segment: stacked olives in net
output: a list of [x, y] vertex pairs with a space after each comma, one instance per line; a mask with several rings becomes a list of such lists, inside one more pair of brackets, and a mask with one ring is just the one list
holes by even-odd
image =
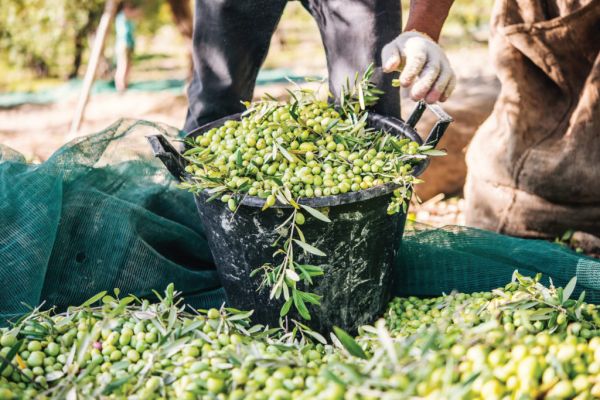
[[430, 299], [394, 298], [383, 318], [372, 326], [361, 327], [355, 339], [336, 331], [329, 344], [316, 342], [323, 339], [306, 330], [293, 332], [250, 325], [249, 313], [228, 309], [187, 312], [175, 296], [166, 294], [157, 305], [131, 298], [115, 299], [110, 296], [102, 297], [103, 306], [81, 306], [59, 315], [36, 310], [13, 327], [0, 330], [0, 399], [91, 398], [122, 399], [249, 399], [253, 400], [288, 399], [492, 399], [591, 399], [600, 397], [600, 314], [597, 307], [573, 295], [574, 281], [562, 289], [544, 287], [538, 280], [517, 275], [515, 281], [491, 292], [456, 294]]
[[50, 312], [37, 312], [12, 329], [0, 329], [1, 359], [7, 361], [0, 375], [0, 399], [63, 399], [75, 395], [79, 398], [136, 399], [274, 399], [311, 398], [303, 395], [308, 388], [327, 389], [328, 382], [319, 376], [319, 372], [332, 348], [306, 341], [301, 344], [283, 342], [280, 334], [250, 327], [248, 314], [236, 310], [212, 309], [192, 314], [182, 311], [181, 304], [172, 303], [166, 298], [159, 304], [151, 305], [146, 302], [128, 306], [129, 301], [116, 301], [109, 296], [103, 308], [84, 307], [73, 309], [67, 314], [51, 316]]
[[[379, 131], [371, 130], [367, 124], [367, 111], [357, 105], [350, 111], [338, 110], [333, 105], [317, 100], [314, 94], [304, 91], [299, 93], [291, 103], [281, 103], [271, 100], [254, 103], [239, 120], [229, 120], [219, 127], [211, 129], [194, 139], [188, 141], [189, 150], [184, 154], [189, 162], [186, 170], [190, 175], [183, 187], [196, 191], [210, 189], [234, 210], [243, 195], [256, 196], [265, 199], [267, 207], [275, 204], [277, 191], [287, 188], [294, 198], [309, 198], [336, 195], [363, 190], [393, 182], [402, 188], [411, 186], [414, 180], [411, 174], [414, 164], [426, 157], [429, 147]], [[396, 190], [396, 196], [404, 200], [411, 197], [407, 190]]]
[[397, 340], [394, 351], [380, 349], [382, 338], [373, 339], [376, 335], [367, 333], [359, 341], [381, 359], [379, 365], [369, 371], [369, 376], [363, 385], [372, 388], [381, 379], [393, 383], [394, 391], [421, 398], [441, 399], [453, 397], [475, 399], [591, 399], [600, 397], [600, 313], [595, 305], [583, 303], [583, 297], [572, 298], [575, 279], [564, 290], [544, 288], [537, 279], [517, 275], [516, 281], [494, 291], [469, 294], [454, 294], [434, 299], [398, 298], [393, 300], [386, 314], [389, 335]]

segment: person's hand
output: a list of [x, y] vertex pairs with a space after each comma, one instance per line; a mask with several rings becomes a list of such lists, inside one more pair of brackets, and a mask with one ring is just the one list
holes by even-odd
[[437, 101], [445, 101], [450, 95], [456, 86], [456, 77], [444, 52], [441, 47], [426, 35], [415, 31], [410, 31], [401, 34], [382, 49], [382, 64], [384, 72], [401, 71], [399, 82], [402, 87], [411, 87], [410, 93], [412, 99], [416, 101], [424, 99], [428, 103], [433, 103]]

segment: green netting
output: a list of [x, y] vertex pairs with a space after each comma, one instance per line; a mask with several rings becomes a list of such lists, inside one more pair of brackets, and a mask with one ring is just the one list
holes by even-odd
[[562, 246], [543, 240], [521, 239], [483, 230], [461, 226], [448, 226], [438, 229], [416, 224], [412, 230], [406, 230], [402, 245], [402, 254], [395, 269], [396, 295], [403, 296], [435, 296], [455, 290], [466, 293], [490, 290], [505, 285], [511, 278], [514, 271], [518, 269], [520, 273], [532, 276], [542, 272], [544, 284], [549, 284], [550, 278], [556, 286], [564, 286], [573, 276], [577, 276], [576, 295], [586, 290], [586, 301], [600, 304], [600, 260], [584, 256]]
[[43, 301], [63, 307], [70, 304], [79, 304], [92, 294], [107, 288], [119, 287], [124, 291], [146, 296], [151, 295], [151, 289], [163, 290], [168, 282], [173, 280], [191, 303], [200, 306], [222, 301], [219, 281], [212, 267], [210, 254], [190, 196], [175, 187], [175, 183], [161, 163], [153, 158], [144, 136], [159, 131], [172, 137], [178, 134], [177, 130], [143, 122], [122, 121], [97, 134], [74, 141], [63, 147], [42, 165], [26, 165], [16, 153], [5, 148], [0, 151], [0, 277], [3, 289], [0, 293], [0, 313], [4, 318], [27, 310], [23, 304], [36, 305]]
[[[149, 134], [161, 133], [173, 139], [180, 135], [176, 129], [143, 121], [119, 121], [102, 132], [76, 140], [64, 146], [42, 165], [28, 165], [19, 153], [0, 145], [0, 283], [0, 320], [6, 320], [27, 311], [27, 305], [47, 304], [61, 307], [80, 303], [100, 291], [118, 287], [123, 292], [145, 297], [152, 296], [151, 289], [161, 291], [172, 281], [191, 305], [198, 307], [218, 306], [224, 299], [191, 194], [175, 188], [176, 183], [159, 161], [153, 157], [145, 138]], [[573, 276], [578, 276], [578, 291], [586, 290], [588, 300], [600, 303], [600, 262], [548, 242], [513, 238], [475, 229], [460, 227], [433, 229], [417, 225], [406, 233], [396, 268], [396, 295], [435, 296], [455, 289], [466, 292], [487, 290], [506, 284], [515, 269], [526, 274], [542, 273], [562, 286]]]

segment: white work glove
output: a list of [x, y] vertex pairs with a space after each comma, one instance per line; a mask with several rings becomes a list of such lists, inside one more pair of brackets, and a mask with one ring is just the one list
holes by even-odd
[[401, 34], [382, 49], [382, 64], [384, 72], [401, 71], [399, 81], [402, 87], [412, 87], [410, 91], [411, 98], [416, 101], [423, 99], [428, 103], [433, 103], [439, 100], [443, 102], [450, 96], [456, 85], [456, 77], [444, 52], [439, 45], [426, 35], [415, 31], [410, 31]]

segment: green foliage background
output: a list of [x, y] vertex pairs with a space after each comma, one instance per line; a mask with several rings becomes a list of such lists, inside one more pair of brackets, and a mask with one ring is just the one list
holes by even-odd
[[[76, 50], [76, 38], [79, 34], [83, 39], [84, 50], [83, 57], [87, 55], [88, 37], [96, 28], [106, 0], [2, 0], [0, 8], [0, 74], [7, 76], [5, 70], [27, 72], [18, 74], [21, 80], [25, 77], [51, 77], [64, 79], [72, 73]], [[473, 39], [473, 34], [487, 24], [493, 0], [456, 0], [445, 28], [444, 33], [452, 31], [452, 36], [461, 36], [458, 40], [452, 40], [452, 44], [462, 45], [465, 39]], [[140, 2], [143, 18], [136, 22], [136, 32], [138, 36], [153, 34], [163, 25], [172, 23], [172, 18], [165, 0], [145, 0]], [[319, 33], [312, 34], [313, 23], [308, 15], [298, 4], [294, 4], [281, 22], [284, 30], [287, 24], [303, 32], [300, 40], [306, 42], [307, 33], [310, 39], [314, 39], [315, 46], [320, 46]], [[294, 35], [287, 35], [288, 43], [294, 44]], [[410, 0], [403, 0], [402, 4], [406, 11]]]
[[68, 74], [72, 66], [72, 61], [75, 51], [75, 36], [91, 22], [92, 30], [96, 24], [89, 19], [98, 19], [102, 11], [103, 5], [103, 0], [4, 0], [0, 12], [0, 56], [14, 67], [39, 69], [39, 74], [45, 74], [61, 76]]
[[[93, 34], [97, 26], [104, 7], [105, 0], [3, 0], [0, 9], [0, 59], [14, 68], [31, 69], [39, 76], [49, 76], [66, 78], [72, 70], [76, 49], [76, 38], [78, 34], [83, 36], [84, 49], [88, 48], [88, 34]], [[151, 34], [164, 23], [170, 23], [168, 11], [161, 0], [148, 0], [140, 2], [143, 17], [139, 22], [137, 30], [140, 34]]]
[[488, 24], [490, 18], [491, 10], [493, 6], [494, 0], [455, 0], [446, 24], [452, 24], [460, 26], [465, 34], [469, 35], [476, 31], [481, 29]]

